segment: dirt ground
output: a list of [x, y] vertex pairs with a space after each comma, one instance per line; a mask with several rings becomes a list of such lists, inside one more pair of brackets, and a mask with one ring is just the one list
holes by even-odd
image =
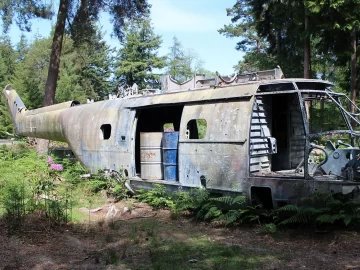
[[[156, 254], [152, 247], [159, 249], [170, 243], [178, 249], [178, 243], [192, 244], [196, 241], [206, 241], [206, 245], [216, 244], [216, 247], [237, 247], [233, 251], [258, 258], [262, 263], [246, 267], [253, 269], [360, 269], [360, 234], [353, 231], [338, 231], [319, 234], [309, 230], [303, 231], [298, 229], [282, 231], [274, 235], [264, 235], [258, 233], [259, 227], [240, 227], [232, 228], [216, 227], [210, 224], [197, 222], [185, 217], [171, 219], [169, 211], [165, 210], [153, 211], [147, 204], [139, 203], [117, 202], [109, 203], [97, 209], [81, 209], [89, 215], [89, 220], [83, 224], [65, 224], [53, 228], [49, 227], [45, 220], [41, 220], [35, 215], [28, 218], [20, 233], [9, 235], [6, 221], [0, 221], [0, 269], [123, 269], [166, 269], [164, 265], [168, 264], [170, 269], [203, 269], [200, 264], [207, 262], [216, 253], [204, 252], [200, 254], [193, 252], [183, 257], [176, 258], [177, 262], [184, 260], [183, 264], [171, 265], [175, 258], [169, 258], [176, 255], [163, 255], [168, 253]], [[218, 269], [219, 265], [214, 264], [208, 268]], [[159, 256], [162, 264], [158, 264]], [[156, 240], [152, 245], [147, 244]]]

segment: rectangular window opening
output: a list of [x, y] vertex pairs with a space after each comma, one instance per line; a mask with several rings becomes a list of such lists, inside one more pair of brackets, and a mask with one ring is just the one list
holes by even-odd
[[100, 131], [101, 129], [100, 135], [100, 139], [104, 140], [108, 140], [111, 136], [111, 125], [109, 124], [103, 124], [102, 126], [101, 124]]
[[204, 119], [193, 119], [189, 121], [187, 125], [186, 135], [188, 139], [204, 139], [206, 135], [207, 125], [207, 121]]
[[175, 131], [174, 126], [174, 124], [172, 123], [165, 123], [163, 126], [163, 131], [166, 132], [173, 132]]

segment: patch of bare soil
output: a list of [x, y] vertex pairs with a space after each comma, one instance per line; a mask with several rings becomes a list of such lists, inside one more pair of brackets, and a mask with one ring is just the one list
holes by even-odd
[[[21, 231], [9, 236], [6, 222], [0, 220], [0, 269], [93, 269], [136, 269], [140, 266], [147, 265], [151, 270], [152, 260], [152, 250], [148, 249], [144, 243], [149, 240], [149, 235], [155, 234], [159, 238], [160, 245], [172, 241], [185, 241], [190, 242], [194, 235], [201, 236], [209, 241], [227, 246], [237, 246], [260, 256], [272, 255], [271, 259], [260, 269], [360, 269], [360, 234], [352, 231], [339, 231], [323, 234], [319, 234], [311, 231], [289, 230], [279, 233], [275, 236], [257, 234], [258, 228], [250, 227], [220, 228], [207, 224], [193, 221], [188, 218], [171, 219], [169, 211], [163, 210], [153, 211], [147, 204], [139, 203], [117, 202], [119, 203], [109, 203], [97, 209], [81, 209], [89, 214], [89, 220], [84, 224], [65, 224], [60, 226], [52, 227], [36, 215], [28, 217]], [[147, 220], [146, 230], [138, 230], [138, 225]], [[159, 230], [152, 226], [151, 221], [161, 225]]]

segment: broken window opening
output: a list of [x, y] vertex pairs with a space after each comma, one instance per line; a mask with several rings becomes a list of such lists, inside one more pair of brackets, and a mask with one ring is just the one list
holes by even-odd
[[280, 91], [284, 91], [295, 90], [293, 83], [273, 83], [275, 84], [270, 84], [260, 85], [259, 88], [258, 92], [265, 92]]
[[111, 136], [111, 125], [109, 124], [103, 124], [102, 126], [101, 124], [100, 131], [101, 129], [100, 135], [100, 139], [104, 140], [108, 140]]
[[187, 125], [186, 136], [189, 139], [204, 139], [206, 135], [207, 127], [207, 121], [204, 119], [193, 119], [189, 121]]
[[305, 99], [304, 103], [310, 99], [310, 108], [308, 117], [310, 134], [318, 133], [323, 132], [335, 130], [342, 130], [347, 129], [346, 122], [338, 106], [328, 95], [316, 93], [317, 94], [303, 94], [304, 101]]
[[207, 179], [205, 175], [201, 175], [200, 178], [200, 182], [202, 187], [205, 188], [206, 188], [207, 184]]
[[172, 123], [165, 123], [163, 126], [163, 131], [166, 132], [171, 132], [175, 131], [174, 126], [174, 124]]
[[355, 179], [359, 180], [360, 176], [357, 167], [360, 150], [354, 146], [354, 137], [352, 138], [350, 132], [351, 128], [350, 124], [351, 120], [346, 111], [351, 105], [350, 100], [344, 96], [340, 96], [324, 93], [303, 94], [304, 103], [310, 99], [311, 103], [308, 117], [310, 134], [310, 146], [308, 158], [308, 174], [314, 178], [329, 179], [335, 180], [340, 179], [345, 179], [351, 181]]

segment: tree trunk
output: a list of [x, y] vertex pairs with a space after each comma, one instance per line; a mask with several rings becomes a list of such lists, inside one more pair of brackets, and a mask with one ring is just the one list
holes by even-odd
[[[324, 107], [325, 109], [324, 99], [321, 99], [320, 102], [320, 123], [322, 124], [321, 129], [320, 131], [324, 131], [323, 128], [323, 124], [325, 119], [324, 114]], [[325, 58], [324, 56], [323, 63], [323, 72], [321, 78], [322, 80], [326, 80], [326, 63]]]
[[256, 40], [257, 44], [257, 54], [260, 54], [261, 52], [261, 45], [260, 38], [259, 38]]
[[279, 30], [277, 30], [276, 35], [276, 49], [278, 60], [279, 61], [281, 53], [281, 31]]
[[[306, 7], [305, 9], [305, 27], [304, 32], [305, 30], [304, 50], [304, 78], [306, 79], [310, 79], [311, 75], [310, 53], [310, 36], [308, 32], [309, 20], [309, 16], [308, 18]], [[305, 104], [308, 120], [310, 121], [311, 113], [311, 108], [312, 104], [311, 101], [306, 101]]]
[[62, 45], [63, 37], [65, 29], [66, 18], [68, 9], [68, 0], [60, 0], [59, 10], [58, 12], [57, 21], [53, 38], [51, 55], [50, 58], [50, 62], [47, 79], [45, 87], [45, 92], [44, 101], [43, 105], [46, 106], [53, 105], [55, 100], [55, 96], [56, 88], [59, 72], [61, 51], [62, 51]]
[[309, 19], [307, 15], [305, 18], [305, 31], [304, 50], [304, 78], [309, 79], [311, 78], [311, 74], [310, 51], [310, 36], [308, 33], [308, 29]]
[[[68, 10], [68, 0], [60, 0], [59, 8], [57, 18], [54, 35], [53, 38], [48, 75], [45, 87], [45, 94], [44, 99], [43, 106], [53, 105], [55, 100], [56, 87], [59, 74], [60, 60], [64, 32], [65, 30], [66, 18]], [[38, 139], [37, 142], [37, 152], [41, 154], [47, 154], [49, 142], [48, 140]]]
[[[351, 100], [355, 105], [356, 101], [357, 92], [356, 85], [356, 79], [357, 73], [356, 68], [357, 48], [357, 44], [356, 33], [357, 29], [354, 27], [351, 34], [351, 45], [352, 49], [351, 62]], [[351, 113], [354, 113], [355, 111], [355, 106], [352, 105], [351, 108]], [[352, 119], [351, 124], [353, 128], [354, 128], [356, 124]]]

